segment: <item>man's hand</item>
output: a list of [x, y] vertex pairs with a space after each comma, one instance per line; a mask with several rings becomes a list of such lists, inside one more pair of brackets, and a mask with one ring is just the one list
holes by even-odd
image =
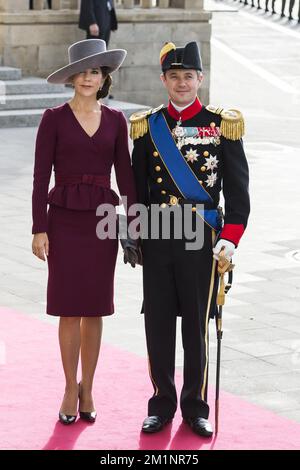
[[35, 256], [44, 261], [46, 261], [45, 255], [48, 256], [49, 254], [49, 240], [47, 234], [48, 233], [38, 233], [34, 235], [32, 243], [32, 251]]
[[134, 269], [136, 264], [142, 264], [142, 258], [140, 249], [137, 245], [136, 247], [125, 247], [124, 250], [124, 262], [125, 264], [129, 263]]
[[139, 241], [135, 240], [129, 238], [125, 239], [120, 238], [121, 245], [123, 249], [124, 257], [124, 263], [126, 264], [128, 263], [134, 268], [136, 264], [138, 264], [142, 265], [142, 255], [141, 250], [139, 245]]
[[96, 24], [91, 24], [89, 27], [90, 34], [93, 36], [99, 36], [100, 31], [99, 28], [98, 24], [94, 23]]
[[124, 263], [126, 264], [128, 263], [134, 268], [136, 264], [142, 265], [142, 254], [140, 246], [140, 240], [136, 240], [132, 238], [128, 232], [127, 220], [126, 216], [122, 214], [118, 214], [117, 219], [117, 226], [118, 234], [120, 241], [124, 254]]
[[219, 256], [222, 249], [224, 249], [224, 250], [223, 254], [228, 261], [230, 261], [235, 251], [235, 245], [231, 242], [227, 240], [223, 239], [220, 239], [217, 243], [215, 247], [213, 249], [213, 257], [217, 260], [219, 260]]

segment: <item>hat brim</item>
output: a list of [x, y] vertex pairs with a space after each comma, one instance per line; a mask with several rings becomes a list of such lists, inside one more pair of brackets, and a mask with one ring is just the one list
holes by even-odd
[[91, 55], [70, 64], [59, 69], [51, 74], [47, 78], [47, 82], [54, 84], [64, 84], [71, 83], [70, 78], [74, 75], [83, 71], [89, 68], [106, 67], [108, 68], [108, 72], [111, 73], [117, 70], [122, 64], [127, 54], [127, 51], [122, 49], [113, 49], [111, 50]]

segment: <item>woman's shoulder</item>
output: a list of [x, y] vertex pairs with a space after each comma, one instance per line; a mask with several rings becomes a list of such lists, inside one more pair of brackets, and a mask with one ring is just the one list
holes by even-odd
[[60, 115], [64, 114], [67, 103], [65, 103], [54, 107], [48, 108], [45, 109], [42, 115], [41, 124], [43, 123], [44, 124], [51, 125], [51, 123], [55, 124]]
[[124, 114], [121, 110], [109, 107], [106, 105], [102, 104], [101, 106], [107, 115], [109, 117], [117, 122], [118, 122], [121, 120], [126, 120], [126, 118]]
[[68, 105], [68, 103], [66, 102], [62, 104], [54, 107], [48, 108], [45, 109], [44, 114], [53, 115], [58, 115], [65, 111], [65, 109]]

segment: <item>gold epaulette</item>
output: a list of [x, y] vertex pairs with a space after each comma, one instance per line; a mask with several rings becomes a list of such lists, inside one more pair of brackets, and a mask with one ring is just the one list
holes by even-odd
[[244, 119], [242, 113], [238, 110], [234, 109], [230, 109], [226, 110], [220, 107], [218, 107], [211, 105], [209, 105], [205, 108], [212, 112], [220, 115], [222, 119], [220, 129], [223, 136], [228, 139], [233, 140], [238, 140], [244, 135], [245, 131], [245, 126]]
[[161, 110], [164, 106], [163, 104], [156, 108], [152, 108], [148, 110], [139, 111], [137, 112], [132, 114], [129, 119], [131, 125], [130, 130], [130, 137], [134, 140], [139, 138], [145, 135], [148, 131], [148, 117], [153, 114]]

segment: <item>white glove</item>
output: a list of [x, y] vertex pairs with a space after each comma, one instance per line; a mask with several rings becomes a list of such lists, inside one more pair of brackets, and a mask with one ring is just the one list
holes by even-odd
[[219, 255], [221, 250], [224, 248], [225, 250], [224, 254], [226, 259], [230, 261], [235, 251], [235, 245], [231, 242], [227, 240], [223, 239], [220, 239], [217, 243], [213, 250], [214, 255], [212, 256], [217, 260], [219, 260]]

